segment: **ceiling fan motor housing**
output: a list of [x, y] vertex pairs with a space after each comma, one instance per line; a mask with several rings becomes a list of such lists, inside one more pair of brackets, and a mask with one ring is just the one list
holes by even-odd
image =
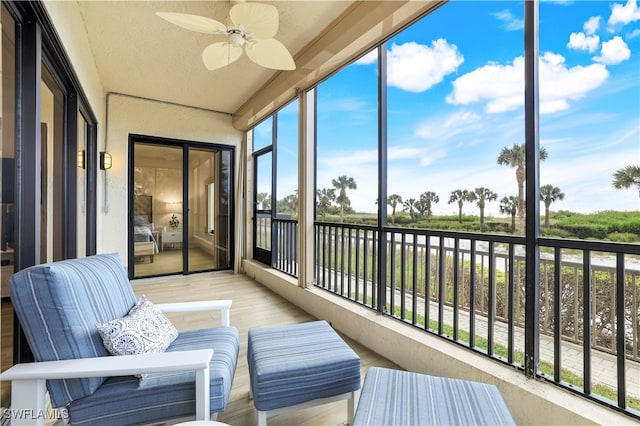
[[246, 40], [246, 35], [242, 30], [235, 28], [230, 27], [227, 31], [227, 34], [229, 38], [229, 43], [234, 46], [243, 46]]

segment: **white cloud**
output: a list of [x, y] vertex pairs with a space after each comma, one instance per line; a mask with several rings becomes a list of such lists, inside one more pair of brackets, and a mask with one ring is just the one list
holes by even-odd
[[636, 29], [627, 34], [627, 39], [630, 40], [636, 37], [640, 36], [640, 28]]
[[591, 17], [585, 22], [583, 26], [584, 32], [588, 35], [594, 35], [597, 30], [599, 29], [601, 18], [600, 16], [594, 16], [592, 17]]
[[597, 62], [609, 65], [617, 64], [630, 58], [631, 52], [627, 45], [619, 35], [610, 40], [602, 43], [601, 54], [602, 55], [592, 58]]
[[399, 160], [411, 158], [422, 155], [424, 150], [422, 148], [403, 146], [392, 146], [388, 148], [387, 157], [389, 161], [395, 160]]
[[502, 65], [495, 63], [490, 63], [458, 78], [452, 84], [455, 90], [445, 99], [448, 103], [456, 105], [469, 105], [483, 100], [487, 100], [486, 108], [487, 112], [502, 112], [514, 109], [522, 104], [524, 84], [523, 82], [524, 60], [521, 56], [514, 60], [512, 65]]
[[399, 45], [393, 44], [388, 54], [388, 61], [387, 68], [389, 85], [411, 92], [422, 92], [441, 82], [447, 74], [454, 72], [464, 60], [463, 56], [458, 52], [457, 46], [449, 44], [445, 39], [439, 39], [432, 42], [431, 47], [412, 42]]
[[640, 9], [638, 9], [637, 2], [636, 0], [628, 0], [624, 6], [621, 4], [617, 3], [613, 5], [612, 12], [607, 23], [611, 26], [618, 24], [626, 25], [627, 24], [634, 21], [640, 20]]
[[583, 50], [587, 51], [591, 53], [595, 52], [598, 48], [600, 43], [600, 39], [598, 35], [586, 36], [584, 33], [580, 32], [578, 33], [572, 33], [570, 36], [569, 42], [567, 43], [567, 47], [578, 50]]
[[433, 141], [439, 141], [450, 140], [461, 134], [466, 132], [471, 133], [479, 129], [485, 125], [482, 116], [471, 111], [465, 110], [460, 110], [444, 117], [436, 117], [435, 120], [428, 120], [421, 123], [415, 131], [415, 135], [421, 139]]
[[498, 12], [492, 13], [492, 17], [493, 16], [504, 23], [503, 28], [508, 31], [516, 31], [524, 29], [524, 20], [517, 18], [507, 9]]
[[378, 57], [378, 50], [374, 49], [360, 58], [356, 61], [355, 60], [355, 64], [362, 65], [368, 65], [372, 64], [377, 63]]
[[419, 162], [420, 166], [428, 167], [436, 161], [447, 157], [447, 151], [443, 149], [437, 149], [435, 150], [430, 150], [424, 153], [420, 158]]
[[[445, 99], [448, 103], [456, 105], [467, 105], [479, 102], [486, 102], [484, 110], [488, 113], [500, 113], [520, 108], [524, 102], [524, 57], [516, 57], [511, 64], [502, 65], [494, 63], [490, 63], [458, 78], [452, 83], [455, 90]], [[582, 99], [587, 93], [603, 84], [607, 80], [609, 74], [604, 65], [598, 64], [568, 68], [565, 63], [565, 58], [560, 55], [547, 52], [540, 59], [539, 67], [540, 89], [540, 114], [546, 114], [568, 109], [570, 100]]]

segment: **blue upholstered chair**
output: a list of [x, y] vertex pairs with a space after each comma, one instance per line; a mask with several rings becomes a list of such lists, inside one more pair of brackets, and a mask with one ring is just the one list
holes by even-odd
[[123, 425], [146, 424], [195, 415], [197, 420], [215, 419], [215, 413], [223, 411], [228, 401], [236, 366], [239, 346], [237, 328], [229, 326], [229, 312], [231, 301], [205, 301], [152, 305], [154, 311], [193, 311], [213, 309], [221, 310], [221, 326], [179, 332], [166, 350], [132, 355], [112, 356], [98, 331], [97, 324], [112, 324], [114, 320], [128, 318], [133, 307], [138, 305], [124, 268], [117, 254], [107, 254], [35, 266], [16, 273], [11, 279], [11, 299], [18, 318], [37, 362], [17, 365], [2, 373], [2, 380], [12, 380], [12, 413], [34, 413], [28, 418], [20, 419], [20, 424], [43, 424], [46, 411], [45, 382], [53, 408], [64, 408], [72, 425]]

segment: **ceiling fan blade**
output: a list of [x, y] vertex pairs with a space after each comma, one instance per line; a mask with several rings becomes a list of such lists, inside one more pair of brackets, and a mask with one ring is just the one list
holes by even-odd
[[246, 52], [248, 57], [253, 61], [259, 65], [267, 68], [281, 70], [294, 70], [296, 67], [295, 63], [291, 55], [287, 49], [282, 43], [275, 39], [271, 38], [272, 39], [260, 40], [256, 40], [246, 45]]
[[210, 45], [205, 48], [202, 54], [202, 58], [206, 68], [209, 70], [213, 70], [221, 68], [235, 62], [242, 54], [242, 47], [232, 45], [227, 42], [218, 42]]
[[258, 39], [267, 39], [272, 38], [277, 34], [279, 23], [279, 18], [278, 11], [275, 6], [262, 3], [238, 3], [232, 7], [229, 13], [229, 17], [234, 24], [242, 28], [251, 38]]
[[225, 25], [215, 20], [206, 17], [195, 15], [178, 13], [164, 12], [156, 12], [156, 15], [175, 25], [179, 26], [188, 30], [209, 34], [226, 34], [227, 29]]

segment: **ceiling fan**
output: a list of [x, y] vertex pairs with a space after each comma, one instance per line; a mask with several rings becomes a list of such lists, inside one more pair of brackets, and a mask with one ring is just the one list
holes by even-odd
[[287, 48], [279, 41], [274, 38], [278, 30], [279, 22], [278, 12], [275, 6], [262, 3], [246, 3], [237, 3], [230, 9], [229, 18], [232, 24], [228, 27], [218, 21], [202, 16], [181, 13], [161, 12], [155, 12], [158, 16], [173, 24], [189, 30], [207, 34], [222, 35], [227, 36], [227, 41], [217, 42], [206, 47], [202, 53], [202, 57], [205, 67], [210, 70], [218, 69], [237, 61], [242, 54], [243, 49], [251, 60], [262, 67], [280, 70], [295, 70], [295, 63]]

